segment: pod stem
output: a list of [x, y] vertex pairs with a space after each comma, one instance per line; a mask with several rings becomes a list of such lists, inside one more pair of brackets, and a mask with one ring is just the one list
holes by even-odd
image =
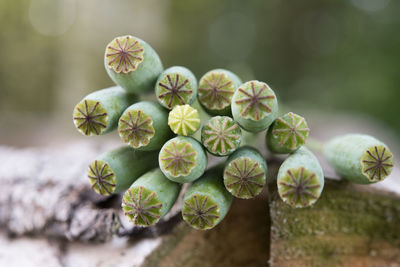
[[225, 116], [215, 116], [207, 122], [207, 124], [203, 126], [201, 139], [203, 144], [210, 153], [219, 156], [225, 156], [230, 154], [236, 150], [239, 146], [241, 141], [241, 130], [238, 124], [234, 120], [229, 117]]
[[262, 132], [260, 133], [255, 133], [247, 131], [243, 129], [241, 129], [242, 133], [242, 138], [241, 147], [244, 146], [250, 146], [257, 147], [258, 143], [262, 137], [263, 136]]
[[122, 208], [124, 213], [134, 225], [145, 227], [153, 225], [170, 210], [174, 203], [175, 203], [180, 191], [181, 186], [178, 184], [170, 181], [163, 175], [159, 168], [156, 168], [146, 173], [136, 180], [124, 194], [122, 200]]
[[202, 177], [191, 185], [185, 193], [182, 205], [182, 215], [187, 224], [196, 229], [205, 230], [215, 227], [226, 215], [231, 205], [233, 197], [225, 188], [222, 182], [222, 170], [221, 165], [207, 171]]
[[267, 174], [267, 165], [262, 155], [255, 149], [251, 147], [242, 147], [235, 151], [226, 161], [223, 174], [224, 185], [229, 192], [236, 197], [246, 199], [253, 198], [261, 192], [266, 182]]
[[176, 134], [186, 136], [191, 135], [197, 131], [200, 127], [200, 117], [197, 110], [189, 105], [185, 104], [186, 105], [179, 105], [175, 106], [169, 114], [168, 119], [168, 124], [173, 132]]
[[319, 152], [320, 153], [322, 152], [324, 143], [319, 140], [309, 137], [306, 144], [305, 145], [306, 147], [315, 152]]
[[324, 184], [324, 174], [318, 160], [311, 151], [304, 147], [302, 147], [288, 156], [279, 169], [277, 179], [278, 193], [283, 201], [293, 207], [298, 208], [304, 208], [313, 205], [319, 198], [322, 192]]

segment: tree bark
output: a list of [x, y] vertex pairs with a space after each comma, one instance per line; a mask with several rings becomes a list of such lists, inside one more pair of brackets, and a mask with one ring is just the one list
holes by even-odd
[[98, 146], [90, 144], [75, 144], [68, 147], [53, 149], [40, 149], [34, 148], [18, 150], [6, 147], [0, 147], [0, 181], [2, 185], [0, 189], [0, 225], [10, 236], [41, 236], [72, 241], [93, 242], [102, 242], [109, 241], [114, 235], [119, 236], [150, 237], [159, 235], [167, 231], [179, 220], [179, 202], [175, 205], [169, 214], [154, 227], [148, 228], [133, 227], [122, 214], [120, 207], [120, 196], [116, 195], [109, 197], [105, 197], [98, 195], [91, 190], [86, 175], [87, 167], [90, 161], [100, 153], [107, 149], [109, 145]]

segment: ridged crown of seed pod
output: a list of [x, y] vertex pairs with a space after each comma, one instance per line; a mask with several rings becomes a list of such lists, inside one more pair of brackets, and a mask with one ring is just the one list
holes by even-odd
[[230, 115], [231, 112], [230, 109], [232, 98], [234, 94], [237, 89], [242, 83], [239, 77], [230, 71], [223, 69], [215, 69], [208, 72], [202, 76], [199, 82], [198, 95], [198, 99], [205, 111], [212, 115]]
[[249, 81], [240, 86], [233, 100], [239, 110], [241, 116], [244, 118], [256, 121], [260, 120], [271, 114], [274, 108], [276, 96], [270, 87], [265, 83], [257, 81]]
[[197, 88], [197, 82], [196, 78], [192, 72], [188, 69], [184, 67], [178, 66], [174, 66], [169, 68], [162, 72], [158, 78], [155, 86], [155, 90], [158, 101], [162, 106], [166, 108], [171, 109], [178, 105], [192, 104], [196, 98]]
[[200, 125], [200, 117], [197, 110], [189, 105], [176, 105], [173, 109], [169, 114], [168, 120], [168, 124], [174, 133], [179, 135], [188, 136], [193, 134], [199, 129]]
[[240, 146], [241, 140], [241, 130], [238, 124], [234, 120], [229, 117], [225, 116], [217, 116], [213, 117], [203, 126], [201, 136], [202, 143], [209, 152], [217, 156], [225, 156], [230, 154], [236, 150]]
[[114, 83], [115, 83], [131, 93], [141, 93], [148, 92], [154, 89], [154, 85], [163, 68], [161, 61], [158, 55], [151, 46], [144, 41], [136, 37], [129, 35], [115, 37], [106, 47], [104, 58], [104, 65], [107, 73]]
[[274, 153], [290, 153], [296, 151], [300, 147], [305, 144], [308, 137], [309, 131], [308, 125], [304, 118], [292, 112], [289, 112], [282, 116], [277, 118], [269, 128], [266, 137], [267, 145], [270, 151]]

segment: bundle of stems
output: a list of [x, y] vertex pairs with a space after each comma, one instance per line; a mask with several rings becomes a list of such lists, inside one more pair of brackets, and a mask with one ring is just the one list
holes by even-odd
[[[223, 69], [210, 70], [198, 80], [187, 67], [173, 66], [165, 70], [157, 53], [150, 45], [136, 37], [127, 35], [114, 38], [107, 46], [104, 57], [105, 70], [117, 86], [96, 91], [85, 97], [74, 107], [73, 118], [76, 129], [86, 136], [102, 135], [117, 129], [122, 141], [128, 145], [100, 154], [88, 167], [88, 178], [95, 192], [104, 195], [123, 193], [122, 210], [134, 225], [146, 227], [153, 225], [170, 210], [177, 199], [182, 184], [190, 183], [182, 202], [182, 217], [193, 228], [203, 230], [211, 229], [221, 222], [228, 212], [234, 197], [245, 199], [253, 198], [260, 194], [269, 178], [267, 163], [257, 147], [242, 144], [243, 133], [264, 134], [267, 148], [271, 153], [287, 154], [275, 179], [281, 199], [293, 208], [302, 208], [312, 206], [322, 194], [324, 183], [324, 175], [319, 162], [312, 152], [305, 147], [310, 131], [305, 118], [292, 112], [280, 115], [276, 93], [264, 82], [255, 80], [244, 82], [233, 72]], [[321, 151], [328, 161], [342, 177], [355, 183], [366, 184], [382, 181], [389, 175], [393, 167], [393, 155], [385, 144], [373, 137], [360, 134], [350, 134], [337, 137], [321, 146]], [[226, 157], [226, 162], [208, 170], [208, 153], [218, 157]], [[140, 101], [140, 94], [154, 92], [158, 102]], [[200, 113], [209, 113], [209, 120], [201, 122]], [[200, 139], [193, 137], [202, 124]]]

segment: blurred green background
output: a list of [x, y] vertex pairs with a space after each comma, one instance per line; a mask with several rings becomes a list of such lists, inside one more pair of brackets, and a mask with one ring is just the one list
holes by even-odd
[[0, 4], [0, 139], [0, 143], [19, 145], [29, 145], [39, 141], [44, 143], [58, 135], [67, 139], [79, 137], [72, 124], [71, 114], [74, 106], [83, 96], [92, 91], [113, 85], [103, 68], [103, 55], [106, 44], [117, 35], [132, 34], [149, 42], [159, 53], [165, 66], [181, 65], [191, 68], [198, 78], [211, 68], [224, 67], [238, 73], [243, 80], [254, 79], [265, 81], [275, 89], [281, 101], [294, 107], [307, 107], [328, 112], [353, 112], [369, 115], [400, 134], [399, 106], [400, 92], [400, 1], [388, 0], [335, 0], [285, 1], [279, 0], [259, 1], [228, 0], [224, 1], [208, 0], [197, 1], [163, 0], [121, 0], [117, 1], [105, 0], [2, 0]]

